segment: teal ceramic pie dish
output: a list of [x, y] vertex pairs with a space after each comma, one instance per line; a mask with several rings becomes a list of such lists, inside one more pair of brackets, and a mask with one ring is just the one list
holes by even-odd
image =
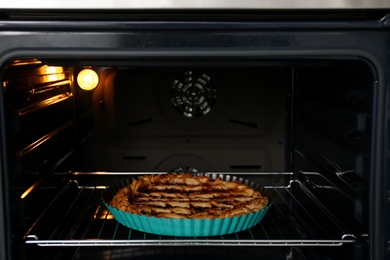
[[105, 205], [113, 217], [121, 224], [125, 226], [140, 231], [160, 235], [186, 237], [198, 237], [213, 236], [229, 234], [245, 230], [257, 225], [264, 217], [268, 211], [272, 203], [270, 203], [263, 209], [259, 211], [245, 215], [228, 218], [200, 219], [185, 219], [163, 218], [134, 214], [120, 210], [110, 206], [109, 203], [115, 194], [122, 188], [130, 184], [132, 180], [126, 180], [117, 185], [109, 187], [104, 193], [102, 199]]

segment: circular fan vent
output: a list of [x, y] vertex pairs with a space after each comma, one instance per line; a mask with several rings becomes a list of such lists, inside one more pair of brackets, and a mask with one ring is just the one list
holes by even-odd
[[199, 117], [203, 116], [209, 113], [215, 104], [216, 100], [216, 89], [212, 83], [211, 78], [206, 74], [197, 74], [191, 71], [188, 71], [174, 81], [171, 87], [171, 96], [170, 96], [172, 104], [178, 112], [188, 118]]

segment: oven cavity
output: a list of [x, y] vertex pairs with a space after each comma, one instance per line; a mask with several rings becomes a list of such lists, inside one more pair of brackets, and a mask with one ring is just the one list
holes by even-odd
[[[89, 247], [103, 246], [113, 254], [119, 248], [130, 256], [136, 255], [139, 247], [145, 247], [145, 254], [156, 248], [168, 253], [171, 246], [194, 249], [199, 248], [200, 256], [207, 248], [224, 246], [257, 247], [256, 256], [278, 247], [278, 257], [284, 259], [319, 259], [331, 259], [335, 256], [359, 256], [367, 253], [368, 219], [372, 155], [374, 86], [376, 80], [371, 67], [359, 59], [288, 59], [263, 60], [259, 59], [231, 60], [226, 57], [226, 62], [212, 62], [213, 59], [179, 62], [168, 59], [163, 63], [123, 61], [119, 65], [97, 57], [92, 66], [80, 66], [80, 62], [73, 60], [49, 59], [15, 60], [2, 69], [2, 81], [5, 100], [8, 168], [12, 204], [21, 206], [13, 213], [15, 223], [13, 230], [20, 240], [33, 252], [42, 252], [36, 248], [61, 247], [65, 256], [80, 257], [88, 254]], [[102, 202], [101, 197], [107, 188], [123, 180], [128, 181], [143, 175], [182, 171], [210, 175], [233, 176], [234, 180], [246, 179], [263, 187], [264, 192], [270, 196], [272, 205], [261, 223], [244, 231], [216, 237], [198, 238], [169, 237], [145, 233], [122, 226], [114, 219]], [[80, 89], [75, 81], [79, 72], [86, 68], [93, 69], [100, 77], [94, 90]], [[42, 251], [46, 257], [51, 251]]]

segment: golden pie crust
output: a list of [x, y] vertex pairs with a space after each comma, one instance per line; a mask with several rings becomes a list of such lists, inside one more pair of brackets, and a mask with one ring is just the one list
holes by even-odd
[[110, 206], [122, 211], [140, 215], [153, 216], [160, 218], [191, 219], [204, 219], [227, 218], [244, 215], [259, 211], [268, 205], [268, 198], [264, 196], [259, 192], [242, 183], [235, 181], [224, 181], [219, 178], [215, 179], [205, 176], [195, 176], [190, 173], [174, 174], [168, 173], [157, 175], [145, 175], [133, 180], [131, 184], [119, 190], [109, 204]]

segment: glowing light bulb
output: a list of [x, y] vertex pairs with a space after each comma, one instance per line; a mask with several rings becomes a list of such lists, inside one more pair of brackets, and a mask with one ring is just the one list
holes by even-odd
[[81, 88], [85, 90], [92, 90], [96, 88], [99, 82], [99, 78], [98, 74], [94, 71], [90, 69], [85, 69], [81, 71], [80, 72], [77, 77], [77, 82], [80, 87]]

